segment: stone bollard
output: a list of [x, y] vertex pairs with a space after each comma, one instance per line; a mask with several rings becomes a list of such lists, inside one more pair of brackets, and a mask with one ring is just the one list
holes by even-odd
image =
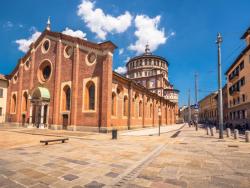
[[245, 140], [246, 142], [250, 142], [250, 131], [245, 131]]
[[234, 131], [234, 139], [238, 139], [239, 137], [239, 132], [236, 128]]
[[211, 136], [214, 136], [214, 128], [210, 128]]
[[206, 127], [206, 134], [209, 135], [209, 127]]
[[230, 137], [231, 135], [231, 129], [229, 128], [226, 129], [227, 137]]

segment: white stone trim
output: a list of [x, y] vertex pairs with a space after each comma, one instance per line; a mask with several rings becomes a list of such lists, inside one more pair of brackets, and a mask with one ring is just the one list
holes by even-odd
[[[98, 94], [99, 90], [98, 91], [99, 83], [99, 77], [89, 77], [91, 78], [87, 78], [83, 79], [83, 94], [82, 103], [83, 101], [82, 106], [82, 112], [87, 113], [96, 113], [97, 111], [97, 103], [99, 102], [98, 100], [99, 92]], [[95, 85], [95, 108], [96, 109], [92, 110], [85, 109], [85, 96], [86, 90], [85, 92], [86, 86], [86, 84], [90, 81], [92, 81]]]
[[72, 81], [65, 81], [67, 82], [62, 82], [61, 84], [60, 99], [60, 113], [62, 114], [66, 114], [64, 113], [70, 112], [70, 110], [68, 111], [63, 111], [62, 108], [62, 101], [63, 89], [67, 84], [70, 88], [70, 92], [71, 90], [70, 97], [70, 108], [71, 110], [72, 103], [71, 99], [72, 95]]

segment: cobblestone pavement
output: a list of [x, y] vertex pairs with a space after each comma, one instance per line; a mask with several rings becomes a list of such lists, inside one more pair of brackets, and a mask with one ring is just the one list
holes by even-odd
[[[121, 136], [116, 140], [110, 140], [111, 134], [83, 133], [45, 130], [5, 129], [0, 131], [0, 187], [72, 187], [79, 188], [84, 187], [88, 188], [115, 187], [133, 187], [137, 188], [150, 187], [160, 188], [163, 187], [226, 187], [249, 187], [250, 183], [250, 144], [244, 143], [243, 140], [236, 141], [232, 139], [225, 139], [223, 142], [214, 137], [206, 136], [204, 130], [194, 131], [194, 128], [185, 127], [179, 131], [163, 134], [160, 137], [156, 136]], [[64, 136], [70, 136], [69, 142], [63, 144], [59, 143], [50, 144], [46, 146], [39, 143], [39, 140], [47, 138], [55, 138], [47, 135]], [[47, 136], [42, 135], [46, 133]]]

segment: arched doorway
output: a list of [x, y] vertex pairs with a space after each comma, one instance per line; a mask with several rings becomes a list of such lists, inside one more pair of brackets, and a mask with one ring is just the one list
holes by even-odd
[[47, 88], [41, 87], [37, 87], [31, 92], [31, 96], [30, 117], [30, 123], [32, 123], [35, 127], [40, 128], [44, 128], [48, 126], [49, 105], [50, 99], [50, 94]]

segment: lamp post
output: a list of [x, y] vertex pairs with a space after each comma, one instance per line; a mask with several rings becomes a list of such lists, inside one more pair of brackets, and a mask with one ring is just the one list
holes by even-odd
[[158, 111], [159, 123], [158, 135], [160, 136], [160, 132], [161, 120], [161, 108], [158, 108]]
[[221, 76], [221, 49], [222, 37], [220, 33], [219, 34], [218, 32], [217, 37], [216, 43], [218, 47], [218, 104], [219, 120], [219, 139], [223, 139], [223, 114], [222, 97], [222, 91], [221, 84], [222, 86]]

